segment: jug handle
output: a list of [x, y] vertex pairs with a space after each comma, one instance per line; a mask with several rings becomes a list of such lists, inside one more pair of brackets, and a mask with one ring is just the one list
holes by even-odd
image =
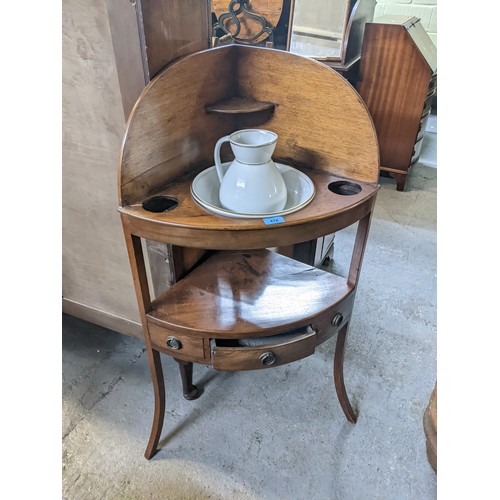
[[217, 174], [220, 182], [221, 184], [224, 176], [224, 173], [220, 159], [220, 149], [223, 143], [225, 142], [229, 142], [230, 138], [229, 136], [224, 136], [218, 140], [215, 146], [214, 153], [214, 157]]

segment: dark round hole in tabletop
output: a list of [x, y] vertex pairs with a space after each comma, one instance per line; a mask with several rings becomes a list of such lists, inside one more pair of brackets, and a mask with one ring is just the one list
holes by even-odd
[[328, 189], [332, 192], [339, 195], [354, 195], [359, 193], [362, 189], [359, 184], [347, 181], [337, 181], [329, 184]]
[[152, 212], [158, 213], [168, 211], [173, 209], [177, 207], [178, 201], [174, 198], [166, 196], [155, 196], [146, 200], [142, 203], [142, 207], [146, 210]]

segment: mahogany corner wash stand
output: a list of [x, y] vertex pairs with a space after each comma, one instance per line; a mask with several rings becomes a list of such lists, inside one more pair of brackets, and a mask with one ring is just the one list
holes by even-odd
[[[192, 382], [192, 363], [211, 365], [214, 369], [231, 371], [261, 369], [277, 366], [312, 355], [317, 345], [337, 334], [334, 362], [334, 385], [343, 410], [350, 423], [357, 420], [344, 387], [343, 368], [344, 346], [378, 187], [379, 165], [378, 146], [372, 121], [359, 95], [343, 77], [321, 63], [283, 51], [239, 45], [231, 45], [195, 53], [172, 64], [145, 88], [131, 114], [123, 143], [119, 177], [120, 211], [155, 391], [154, 421], [145, 455], [149, 460], [157, 450], [165, 413], [165, 391], [160, 352], [173, 357], [179, 364], [185, 398], [194, 400], [201, 393]], [[213, 150], [217, 139], [235, 130], [258, 127], [275, 131], [279, 137], [273, 160], [300, 170], [312, 179], [317, 193], [307, 206], [268, 225], [263, 219], [222, 217], [204, 208], [191, 197], [190, 184], [197, 174], [213, 165]], [[345, 279], [292, 258], [298, 246], [358, 222], [349, 274]], [[150, 293], [141, 239], [171, 244], [175, 284], [153, 299]], [[228, 148], [221, 160], [233, 159]]]

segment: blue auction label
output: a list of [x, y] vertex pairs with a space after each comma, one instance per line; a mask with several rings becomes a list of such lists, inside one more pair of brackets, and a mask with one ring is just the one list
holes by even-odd
[[269, 225], [282, 223], [286, 221], [285, 220], [284, 217], [278, 216], [274, 217], [272, 217], [264, 218], [262, 219], [265, 225]]

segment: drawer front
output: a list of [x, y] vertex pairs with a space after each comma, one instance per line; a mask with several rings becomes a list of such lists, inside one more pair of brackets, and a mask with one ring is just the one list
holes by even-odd
[[203, 338], [199, 338], [170, 332], [170, 331], [155, 324], [149, 322], [148, 327], [150, 334], [152, 344], [157, 347], [163, 352], [170, 355], [182, 357], [187, 356], [197, 358], [204, 358], [204, 349]]
[[313, 322], [313, 326], [317, 332], [316, 341], [316, 345], [319, 345], [338, 333], [339, 330], [350, 320], [352, 313], [355, 296], [356, 295], [352, 292], [333, 308], [328, 311], [317, 321]]
[[[284, 364], [306, 357], [314, 353], [316, 345], [316, 331], [295, 336], [293, 339], [283, 342], [279, 342], [267, 344], [244, 347], [228, 347], [217, 345], [217, 340], [212, 350], [212, 362], [214, 369], [228, 371], [253, 370], [275, 367]], [[272, 338], [278, 338], [278, 336]]]

